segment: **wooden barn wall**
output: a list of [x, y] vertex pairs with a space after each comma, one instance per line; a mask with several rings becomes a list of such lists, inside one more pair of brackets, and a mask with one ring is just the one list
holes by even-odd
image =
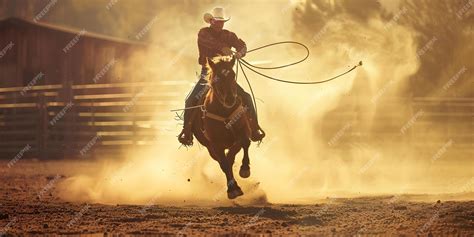
[[86, 84], [95, 83], [93, 79], [105, 66], [115, 59], [116, 63], [99, 79], [100, 83], [113, 83], [118, 81], [122, 82], [130, 82], [132, 75], [124, 75], [127, 71], [122, 68], [131, 55], [135, 51], [142, 50], [145, 46], [135, 45], [129, 45], [125, 43], [104, 40], [82, 35], [77, 43], [65, 53], [62, 49], [68, 45], [76, 36], [76, 34], [25, 24], [6, 24], [0, 28], [0, 32], [3, 37], [0, 38], [0, 43], [2, 50], [10, 41], [15, 44], [13, 48], [7, 52], [5, 56], [0, 59], [0, 87], [24, 86], [31, 82], [41, 71], [44, 75], [35, 85], [60, 84], [64, 84], [67, 80], [73, 84]]
[[0, 82], [0, 86], [4, 87], [6, 86], [15, 85], [15, 80], [12, 79], [18, 77], [17, 57], [18, 52], [17, 35], [17, 30], [10, 27], [6, 28], [7, 27], [0, 27], [0, 35], [3, 35], [0, 38], [0, 50], [2, 50], [12, 41], [15, 45], [10, 50], [6, 51], [2, 58], [0, 58], [0, 75], [1, 79]]

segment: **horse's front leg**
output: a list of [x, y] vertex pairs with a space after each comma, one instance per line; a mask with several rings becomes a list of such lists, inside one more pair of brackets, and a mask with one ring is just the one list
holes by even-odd
[[[243, 193], [241, 189], [238, 185], [233, 175], [232, 164], [233, 166], [233, 160], [228, 159], [225, 153], [225, 149], [223, 148], [219, 148], [211, 147], [209, 148], [208, 148], [211, 155], [215, 160], [217, 160], [220, 166], [226, 177], [227, 183], [227, 194], [229, 199], [233, 199], [239, 196], [243, 195]], [[231, 151], [233, 150], [229, 150], [229, 154]], [[235, 157], [236, 152], [233, 156]]]
[[229, 150], [226, 156], [229, 161], [231, 165], [232, 166], [233, 166], [235, 159], [236, 154], [242, 149], [242, 145], [239, 143], [235, 143]]
[[248, 153], [251, 142], [250, 141], [248, 138], [245, 138], [242, 142], [242, 146], [244, 151], [244, 155], [242, 160], [242, 164], [240, 168], [239, 173], [240, 177], [244, 178], [248, 178], [250, 175], [250, 168], [249, 155]]

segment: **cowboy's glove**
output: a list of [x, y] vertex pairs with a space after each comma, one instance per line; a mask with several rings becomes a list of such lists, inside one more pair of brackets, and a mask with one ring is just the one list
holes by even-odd
[[236, 58], [240, 59], [241, 58], [242, 58], [246, 55], [247, 49], [248, 48], [244, 47], [235, 54]]
[[225, 47], [221, 49], [221, 50], [225, 57], [226, 56], [231, 56], [233, 52], [232, 51], [229, 47]]

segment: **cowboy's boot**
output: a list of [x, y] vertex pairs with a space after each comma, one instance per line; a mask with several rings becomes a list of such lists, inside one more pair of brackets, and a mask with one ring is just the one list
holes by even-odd
[[239, 88], [239, 93], [242, 97], [242, 101], [245, 106], [247, 109], [248, 118], [251, 131], [250, 139], [255, 142], [259, 142], [265, 137], [265, 133], [261, 127], [259, 126], [256, 111], [251, 98], [250, 94], [246, 93], [239, 85], [238, 90]]
[[185, 146], [192, 146], [193, 144], [192, 124], [192, 121], [191, 116], [192, 118], [193, 111], [185, 110], [184, 113], [184, 123], [183, 128], [181, 132], [178, 136], [178, 141]]
[[262, 128], [259, 126], [257, 118], [255, 115], [255, 114], [250, 113], [250, 117], [249, 119], [251, 130], [251, 135], [250, 139], [255, 142], [260, 142], [265, 136], [266, 135]]

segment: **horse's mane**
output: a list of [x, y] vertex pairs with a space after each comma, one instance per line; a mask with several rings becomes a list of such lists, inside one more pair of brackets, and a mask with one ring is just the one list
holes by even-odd
[[[209, 65], [209, 61], [212, 61], [213, 64], [217, 66], [218, 65], [221, 63], [231, 62], [233, 60], [232, 56], [215, 56], [217, 57], [207, 58], [207, 60], [208, 60], [205, 66], [206, 67], [208, 72], [205, 78], [208, 87], [209, 87], [213, 86], [211, 84], [214, 77], [215, 73], [210, 64]], [[212, 100], [212, 95], [211, 90], [208, 90], [205, 96], [206, 100], [207, 98], [211, 98]]]
[[[213, 57], [212, 58], [208, 58], [208, 60], [210, 60], [215, 64], [217, 65], [218, 64], [221, 62], [229, 62], [233, 59], [232, 58], [231, 56], [219, 56], [221, 55]], [[205, 79], [208, 83], [210, 83], [212, 78], [213, 78], [214, 71], [213, 70], [209, 64], [210, 63], [206, 63], [205, 67], [206, 67], [209, 73], [207, 75]]]

